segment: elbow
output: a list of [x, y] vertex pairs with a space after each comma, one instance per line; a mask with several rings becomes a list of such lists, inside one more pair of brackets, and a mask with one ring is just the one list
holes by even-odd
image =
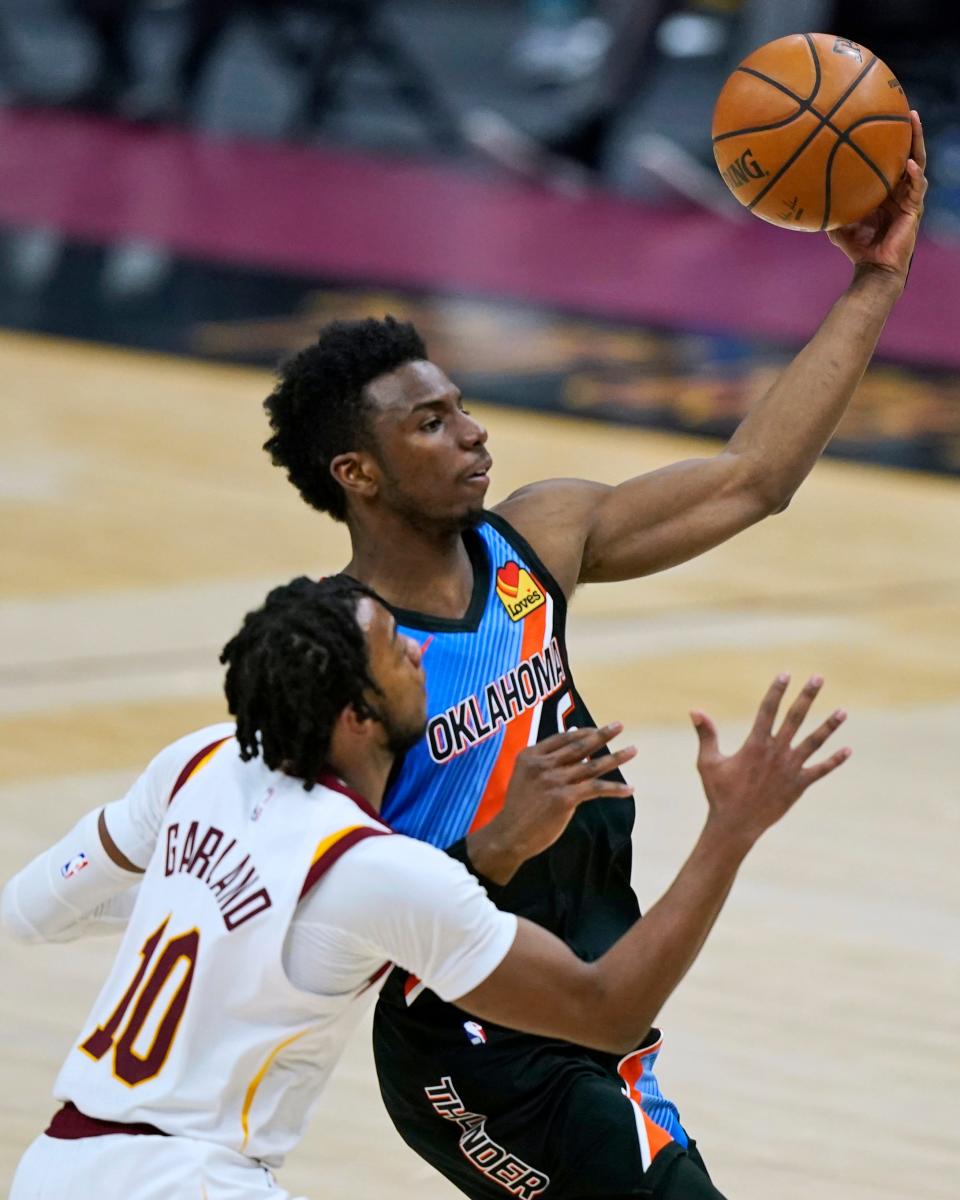
[[792, 486], [787, 486], [777, 481], [760, 477], [751, 481], [745, 489], [752, 512], [754, 523], [785, 511], [792, 499], [796, 489]]
[[642, 1021], [638, 1022], [631, 1022], [629, 1028], [625, 1028], [619, 1031], [611, 1031], [611, 1036], [607, 1039], [607, 1043], [603, 1048], [608, 1053], [614, 1054], [621, 1058], [633, 1053], [643, 1042], [652, 1027], [652, 1021]]
[[644, 997], [632, 993], [628, 1001], [611, 993], [597, 972], [582, 1000], [583, 1012], [582, 1027], [588, 1036], [575, 1039], [596, 1049], [622, 1057], [632, 1052], [639, 1046], [651, 1027], [656, 1015], [652, 1005], [644, 1002]]
[[628, 1035], [611, 1031], [602, 1036], [597, 1038], [590, 1043], [591, 1047], [608, 1054], [614, 1055], [619, 1058], [623, 1058], [635, 1050], [642, 1041], [643, 1035], [633, 1032]]
[[785, 481], [772, 476], [762, 463], [742, 463], [734, 485], [740, 506], [748, 513], [747, 524], [754, 524], [768, 517], [786, 511], [798, 487], [794, 480]]
[[782, 493], [775, 498], [769, 501], [769, 506], [763, 516], [777, 515], [784, 512], [789, 507], [795, 491], [791, 490], [785, 493]]
[[4, 888], [0, 900], [0, 923], [8, 936], [14, 941], [24, 945], [42, 944], [46, 940], [38, 930], [24, 918], [16, 901], [15, 888], [16, 878], [8, 882]]

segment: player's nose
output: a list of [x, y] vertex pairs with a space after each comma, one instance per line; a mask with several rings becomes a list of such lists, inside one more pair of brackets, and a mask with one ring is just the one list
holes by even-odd
[[488, 438], [488, 433], [485, 427], [469, 413], [463, 413], [462, 442], [467, 446], [475, 446], [485, 444]]

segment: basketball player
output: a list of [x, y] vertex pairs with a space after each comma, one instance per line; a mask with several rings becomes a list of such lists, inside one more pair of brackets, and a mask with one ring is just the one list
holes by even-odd
[[[420, 739], [426, 719], [419, 644], [397, 631], [395, 620], [367, 589], [339, 578], [317, 583], [302, 578], [274, 591], [225, 649], [227, 698], [237, 721], [192, 733], [161, 752], [124, 799], [96, 812], [12, 880], [2, 896], [6, 925], [25, 939], [64, 940], [130, 914], [113, 969], [55, 1084], [62, 1107], [20, 1162], [11, 1199], [244, 1200], [281, 1193], [269, 1173], [296, 1142], [354, 1021], [393, 960], [414, 971], [441, 997], [457, 1003], [463, 1035], [483, 1046], [486, 1030], [466, 1013], [615, 1053], [633, 1045], [693, 961], [711, 928], [745, 853], [804, 790], [846, 760], [844, 749], [812, 768], [803, 765], [844, 719], [838, 711], [795, 748], [790, 746], [817, 688], [804, 689], [774, 737], [770, 729], [787, 681], [774, 681], [744, 748], [730, 759], [720, 756], [712, 721], [695, 713], [710, 815], [695, 849], [661, 902], [596, 964], [583, 963], [550, 932], [496, 909], [464, 866], [425, 844], [390, 833], [378, 810], [394, 756]], [[538, 811], [543, 831], [558, 837], [578, 804], [628, 793], [626, 784], [601, 778], [627, 760], [633, 751], [601, 752], [618, 727], [562, 734], [525, 752], [512, 804]], [[535, 1167], [504, 1152], [443, 1081], [429, 1096], [436, 1112], [468, 1133], [468, 1154], [493, 1180], [519, 1195], [537, 1195], [548, 1183]], [[113, 900], [143, 876], [132, 910]]]
[[[566, 604], [579, 584], [636, 578], [693, 558], [789, 504], [844, 413], [906, 280], [916, 241], [926, 185], [923, 134], [914, 112], [912, 157], [894, 195], [863, 221], [828, 235], [854, 265], [853, 279], [813, 337], [714, 457], [675, 463], [613, 487], [574, 478], [530, 483], [488, 511], [483, 508], [491, 464], [486, 431], [463, 407], [460, 392], [428, 355], [414, 327], [388, 320], [335, 323], [286, 365], [266, 405], [274, 434], [265, 445], [308, 503], [348, 525], [353, 553], [345, 572], [373, 587], [390, 604], [402, 631], [423, 644], [429, 703], [426, 739], [407, 754], [384, 800], [384, 816], [396, 829], [444, 848], [475, 871], [499, 906], [540, 923], [588, 960], [600, 956], [639, 915], [630, 885], [632, 800], [580, 808], [562, 837], [518, 870], [517, 824], [500, 811], [517, 752], [560, 729], [593, 724], [572, 680], [565, 642]], [[654, 1071], [661, 1036], [653, 1029], [619, 1067], [617, 1057], [490, 1027], [482, 1052], [470, 1044], [458, 1010], [424, 988], [423, 981], [394, 972], [378, 1003], [374, 1039], [382, 1095], [402, 1138], [463, 1191], [479, 1200], [502, 1196], [503, 1189], [462, 1152], [464, 1133], [433, 1101], [437, 1088], [450, 1087], [502, 1147], [548, 1177], [550, 1198], [711, 1195], [675, 1105], [661, 1095]], [[642, 1121], [622, 1093], [642, 1095]]]

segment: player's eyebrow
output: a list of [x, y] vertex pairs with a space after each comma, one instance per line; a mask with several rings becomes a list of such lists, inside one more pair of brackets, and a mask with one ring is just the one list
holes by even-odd
[[451, 399], [458, 404], [463, 400], [463, 393], [458, 389], [454, 389], [443, 396], [421, 401], [412, 406], [411, 411], [414, 413], [420, 410], [431, 408], [435, 409], [445, 407]]

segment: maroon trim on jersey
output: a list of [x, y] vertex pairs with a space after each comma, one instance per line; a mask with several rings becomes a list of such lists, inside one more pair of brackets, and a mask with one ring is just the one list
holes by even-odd
[[357, 996], [364, 994], [368, 990], [377, 983], [394, 964], [390, 961], [386, 962], [375, 972], [371, 976], [357, 994]]
[[217, 740], [205, 746], [192, 757], [184, 767], [177, 779], [171, 791], [168, 801], [168, 807], [178, 792], [185, 784], [204, 758], [229, 738], [225, 737]]
[[380, 815], [361, 794], [352, 789], [337, 776], [329, 771], [323, 771], [317, 776], [316, 783], [346, 796], [354, 802], [364, 813], [385, 825], [387, 824]]
[[76, 1108], [74, 1104], [68, 1101], [53, 1117], [45, 1132], [46, 1136], [66, 1140], [72, 1140], [116, 1134], [137, 1135], [168, 1136], [164, 1131], [148, 1123], [123, 1123], [89, 1117]]
[[301, 901], [321, 878], [347, 850], [360, 841], [373, 836], [389, 836], [391, 831], [364, 826], [353, 829], [333, 844], [329, 849], [313, 862], [308, 872], [299, 897]]

